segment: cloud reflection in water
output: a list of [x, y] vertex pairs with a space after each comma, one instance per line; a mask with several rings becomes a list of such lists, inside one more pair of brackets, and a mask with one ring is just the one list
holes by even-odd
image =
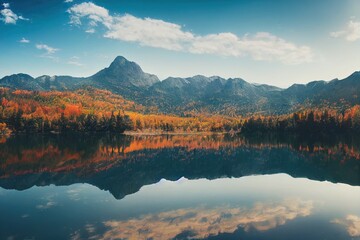
[[338, 224], [339, 224], [345, 227], [348, 233], [351, 237], [360, 237], [360, 217], [358, 216], [349, 214], [343, 219], [336, 219], [331, 222]]
[[211, 208], [194, 208], [180, 209], [153, 214], [145, 215], [139, 218], [135, 218], [124, 221], [119, 221], [115, 220], [105, 221], [104, 224], [109, 229], [102, 235], [101, 239], [171, 239], [181, 234], [187, 234], [191, 238], [204, 238], [222, 233], [234, 233], [238, 228], [242, 228], [246, 231], [253, 229], [260, 231], [264, 231], [275, 228], [278, 226], [283, 225], [288, 221], [300, 217], [310, 216], [314, 204], [310, 201], [304, 201], [297, 199], [287, 199], [277, 203], [256, 203], [252, 208], [238, 207], [231, 208], [226, 206]]

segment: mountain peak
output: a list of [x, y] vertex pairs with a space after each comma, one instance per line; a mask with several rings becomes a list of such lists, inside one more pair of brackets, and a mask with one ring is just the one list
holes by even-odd
[[27, 74], [21, 73], [17, 73], [19, 74], [8, 75], [10, 76], [5, 76], [4, 78], [0, 79], [0, 85], [2, 86], [11, 88], [16, 89], [38, 90], [42, 90], [42, 89], [36, 81], [35, 82], [33, 77]]
[[125, 57], [121, 56], [117, 56], [113, 61], [111, 64], [111, 65], [115, 64], [118, 65], [122, 65], [126, 63], [127, 62], [129, 62]]
[[114, 60], [110, 65], [108, 69], [114, 73], [112, 74], [119, 74], [119, 72], [124, 72], [122, 71], [129, 72], [130, 72], [138, 74], [143, 74], [143, 72], [140, 66], [134, 62], [127, 60], [125, 57], [121, 56], [117, 56]]
[[13, 74], [5, 77], [16, 78], [14, 77], [19, 78], [33, 79], [33, 77], [27, 74], [23, 73], [16, 73], [18, 74]]
[[136, 63], [128, 61], [125, 57], [121, 56], [117, 56], [112, 62], [109, 67], [110, 68], [121, 66], [123, 66], [131, 64], [137, 65]]
[[[154, 75], [148, 74], [143, 72], [140, 66], [136, 63], [128, 60], [122, 56], [117, 56], [110, 65], [110, 66], [100, 71], [94, 75], [89, 77], [94, 81], [99, 83], [106, 88], [114, 89], [114, 91], [121, 94], [125, 96], [131, 96], [134, 90], [133, 87], [148, 87], [160, 80]], [[115, 89], [126, 89], [126, 92], [122, 91], [118, 91]]]

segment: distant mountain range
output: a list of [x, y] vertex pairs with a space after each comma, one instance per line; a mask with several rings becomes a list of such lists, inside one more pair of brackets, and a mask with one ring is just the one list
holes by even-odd
[[105, 89], [117, 94], [121, 95], [125, 98], [146, 106], [156, 106], [160, 112], [167, 113], [183, 114], [187, 112], [201, 113], [206, 112], [230, 115], [259, 113], [266, 114], [280, 114], [298, 110], [305, 107], [338, 106], [360, 104], [360, 72], [355, 72], [348, 77], [342, 80], [335, 79], [331, 81], [314, 81], [307, 84], [295, 84], [285, 90], [277, 87], [263, 84], [251, 84], [240, 78], [233, 78], [225, 79], [217, 76], [207, 77], [199, 75], [186, 78], [169, 77], [161, 82], [157, 76], [143, 72], [139, 65], [119, 56], [108, 67], [91, 76], [82, 78], [67, 76], [50, 76], [46, 75], [35, 78], [26, 74], [14, 74], [0, 79], [0, 86], [16, 89], [43, 91], [57, 90], [62, 91], [70, 91], [89, 86], [101, 89]]

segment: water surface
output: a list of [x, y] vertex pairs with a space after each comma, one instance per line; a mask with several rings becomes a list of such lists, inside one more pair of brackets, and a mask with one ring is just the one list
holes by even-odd
[[82, 135], [54, 135], [16, 136], [1, 141], [0, 148], [0, 239], [236, 239], [360, 239], [360, 145], [358, 139], [351, 137], [340, 139], [306, 139], [295, 137], [268, 136], [259, 138], [234, 137], [222, 135], [144, 136], [135, 137], [102, 134]]

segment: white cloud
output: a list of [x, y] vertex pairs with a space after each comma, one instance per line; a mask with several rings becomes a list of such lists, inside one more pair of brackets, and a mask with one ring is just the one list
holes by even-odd
[[74, 1], [72, 0], [66, 0], [63, 2], [68, 3], [70, 3]]
[[105, 34], [104, 37], [120, 40], [133, 42], [137, 42], [144, 46], [147, 46], [179, 51], [187, 51], [187, 45], [196, 39], [192, 33], [183, 31], [179, 25], [155, 19], [147, 18], [144, 19], [138, 18], [128, 14], [123, 15], [125, 16], [117, 17], [113, 17], [113, 22], [109, 29]]
[[77, 66], [81, 67], [85, 65], [79, 62], [79, 60], [80, 58], [76, 56], [72, 56], [74, 57], [71, 57], [67, 63], [68, 64]]
[[35, 45], [37, 49], [45, 51], [41, 56], [40, 54], [40, 57], [52, 59], [54, 61], [59, 61], [59, 58], [53, 55], [58, 51], [59, 51], [59, 49], [51, 47], [45, 44], [37, 44]]
[[81, 66], [85, 66], [83, 64], [76, 61], [68, 61], [67, 64], [78, 66], [80, 67]]
[[5, 8], [7, 9], [2, 9], [0, 12], [3, 17], [3, 18], [0, 19], [6, 24], [16, 24], [17, 20], [18, 20], [18, 16], [13, 12], [11, 11], [13, 10], [9, 9]]
[[358, 21], [356, 21], [350, 20], [347, 25], [346, 29], [339, 31], [335, 32], [331, 32], [330, 35], [335, 38], [343, 38], [348, 41], [352, 42], [355, 41], [360, 40], [360, 22]]
[[76, 25], [81, 25], [81, 19], [82, 17], [86, 17], [90, 20], [95, 23], [100, 22], [106, 26], [109, 27], [111, 26], [113, 19], [109, 14], [108, 10], [102, 7], [96, 5], [90, 2], [84, 2], [86, 3], [77, 4], [67, 10], [67, 11], [70, 15], [70, 23]]
[[21, 43], [30, 43], [30, 40], [27, 39], [23, 37], [21, 40], [18, 41]]
[[266, 32], [260, 32], [252, 36], [246, 35], [241, 38], [231, 33], [227, 33], [213, 34], [199, 37], [198, 36], [189, 49], [190, 52], [200, 54], [204, 53], [238, 57], [245, 56], [251, 56], [254, 60], [269, 61], [275, 60], [287, 64], [299, 64], [305, 62], [311, 62], [313, 55], [311, 49], [306, 46], [298, 46], [281, 38]]
[[240, 39], [236, 35], [232, 33], [222, 33], [218, 34], [212, 34], [204, 36], [197, 37], [195, 41], [194, 40], [190, 47], [190, 52], [202, 54], [203, 53], [214, 54], [218, 53], [225, 56], [239, 56], [243, 55], [242, 51], [238, 47]]
[[238, 57], [249, 56], [255, 60], [268, 61], [279, 61], [286, 64], [299, 64], [305, 62], [311, 62], [313, 57], [312, 50], [306, 46], [300, 46], [285, 40], [270, 33], [260, 32], [253, 35], [238, 36], [232, 33], [221, 33], [205, 35], [197, 35], [191, 32], [184, 30], [181, 25], [176, 24], [157, 19], [147, 18], [138, 18], [129, 14], [119, 15], [111, 15], [107, 9], [89, 2], [77, 4], [67, 10], [70, 15], [70, 24], [81, 26], [85, 20], [90, 27], [86, 32], [91, 33], [95, 32], [95, 28], [98, 24], [102, 24], [105, 29], [104, 37], [118, 40], [138, 43], [143, 46], [147, 46], [176, 51], [188, 52], [196, 54], [209, 54]]
[[89, 33], [91, 33], [89, 34], [95, 33], [95, 29], [94, 28], [90, 28], [92, 29], [89, 29], [84, 32]]
[[22, 20], [29, 21], [29, 18], [26, 18], [22, 16], [19, 16], [19, 19]]
[[53, 54], [59, 50], [59, 49], [54, 48], [49, 46], [45, 44], [36, 44], [36, 48], [40, 50], [45, 50], [46, 52], [46, 54]]
[[6, 24], [17, 24], [15, 23], [19, 20], [23, 20], [28, 21], [29, 19], [15, 13], [10, 9], [10, 4], [8, 3], [3, 3], [2, 5], [4, 9], [1, 10], [0, 13], [2, 17], [0, 19], [1, 20]]

